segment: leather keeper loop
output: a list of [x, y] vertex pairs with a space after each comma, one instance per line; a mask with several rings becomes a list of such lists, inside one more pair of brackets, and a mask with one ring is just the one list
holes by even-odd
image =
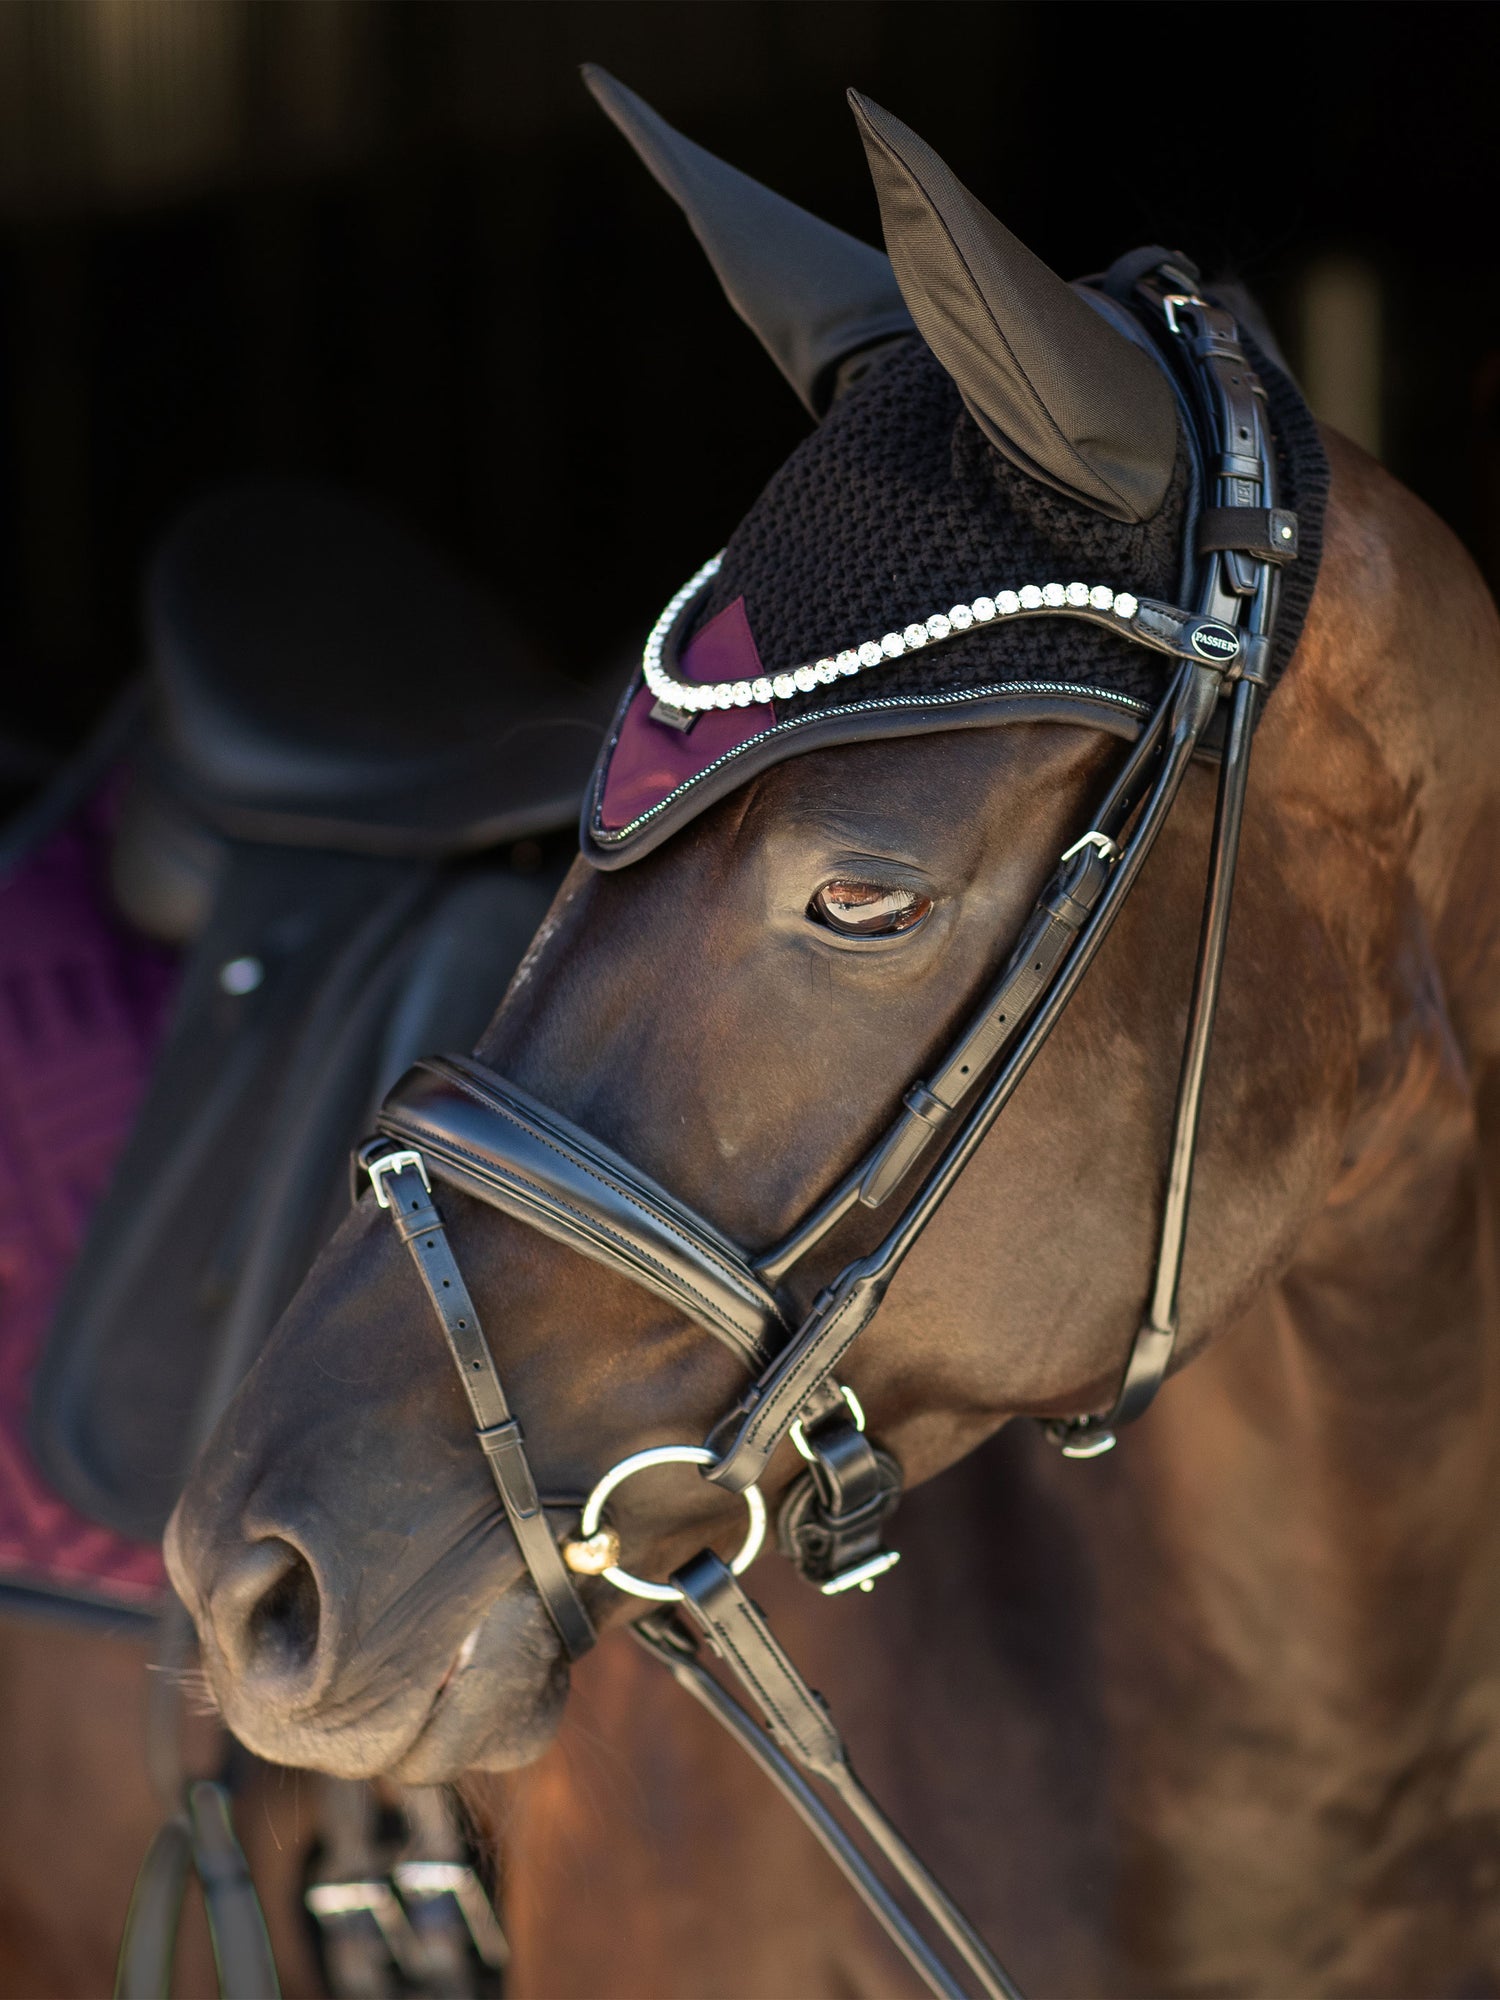
[[392, 1214], [402, 1241], [408, 1242], [443, 1225], [430, 1199], [424, 1199], [418, 1207], [404, 1207], [393, 1199]]
[[777, 1545], [807, 1583], [820, 1590], [841, 1574], [883, 1553], [885, 1527], [901, 1502], [903, 1483], [900, 1465], [889, 1453], [860, 1436], [856, 1445], [842, 1437], [833, 1453], [819, 1452], [819, 1434], [810, 1432], [807, 1440], [814, 1453], [814, 1463], [786, 1490], [777, 1517]]
[[1271, 659], [1271, 647], [1269, 637], [1254, 635], [1242, 635], [1240, 654], [1226, 675], [1226, 681], [1248, 680], [1262, 687], [1268, 685]]
[[492, 1465], [504, 1498], [520, 1519], [531, 1518], [541, 1512], [541, 1503], [523, 1446], [523, 1438], [519, 1424], [514, 1418], [506, 1422], [476, 1431], [476, 1439]]
[[1197, 549], [1200, 554], [1222, 551], [1246, 554], [1259, 560], [1279, 564], [1295, 561], [1298, 555], [1297, 516], [1292, 510], [1230, 507], [1205, 508], [1198, 523]]
[[1243, 349], [1237, 339], [1225, 335], [1215, 330], [1211, 330], [1189, 341], [1190, 352], [1199, 360], [1220, 359], [1238, 363], [1244, 368], [1248, 367]]
[[905, 1094], [902, 1101], [913, 1114], [934, 1129], [940, 1128], [952, 1114], [953, 1107], [947, 1104], [933, 1093], [924, 1082], [917, 1082]]

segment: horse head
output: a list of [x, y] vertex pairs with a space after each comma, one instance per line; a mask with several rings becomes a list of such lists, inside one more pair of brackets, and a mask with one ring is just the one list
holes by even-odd
[[[593, 76], [596, 93], [688, 215], [734, 302], [818, 420], [648, 652], [665, 684], [730, 691], [676, 717], [636, 678], [585, 812], [585, 846], [478, 1050], [480, 1062], [629, 1161], [752, 1258], [794, 1231], [877, 1140], [971, 1014], [1162, 698], [1172, 664], [1109, 627], [1143, 599], [1181, 602], [1193, 469], [1175, 393], [1117, 293], [1069, 286], [1016, 242], [916, 136], [871, 103], [853, 101], [881, 206], [888, 257], [815, 220], [690, 145], [610, 79]], [[249, 1745], [278, 1762], [423, 1780], [525, 1762], [550, 1739], [567, 1687], [567, 1661], [474, 1445], [472, 1418], [408, 1252], [369, 1191], [327, 1247], [227, 1411], [172, 1520], [168, 1555], [228, 1722]], [[840, 1374], [908, 1485], [932, 1478], [1014, 1417], [1065, 1418], [1112, 1402], [1151, 1281], [1215, 793], [1213, 764], [1200, 758], [1108, 939], [1002, 1116], [953, 1185]], [[1325, 811], [1329, 639], [1315, 616], [1292, 674], [1265, 710], [1208, 1092], [1173, 1365], [1191, 1360], [1286, 1262], [1337, 1173], [1360, 1057], [1357, 955], [1297, 827]], [[700, 1440], [745, 1388], [746, 1362], [664, 1294], [444, 1182], [434, 1195], [558, 1528], [607, 1468], [642, 1448]], [[658, 1579], [704, 1544], [735, 1549], [744, 1517], [735, 1493], [677, 1469], [622, 1486], [610, 1512], [629, 1570]], [[782, 1279], [775, 1308], [791, 1328], [834, 1274], [879, 1241], [886, 1219], [855, 1201]], [[996, 598], [1077, 576], [1099, 618], [1006, 620]], [[634, 1606], [597, 1578], [577, 1585], [601, 1629], [627, 1620]], [[760, 1481], [773, 1513], [802, 1466], [784, 1439]], [[1308, 607], [1290, 585], [1271, 675], [1281, 674]], [[1319, 494], [1304, 466], [1304, 557]], [[1351, 723], [1341, 784], [1365, 768]]]

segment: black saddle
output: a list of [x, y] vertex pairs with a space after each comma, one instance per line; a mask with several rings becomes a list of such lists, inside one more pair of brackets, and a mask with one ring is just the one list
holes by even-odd
[[572, 825], [578, 810], [579, 774], [597, 749], [602, 715], [583, 692], [536, 665], [493, 603], [393, 520], [327, 490], [268, 482], [232, 491], [199, 507], [170, 535], [153, 568], [147, 594], [149, 636], [172, 782], [215, 826], [244, 838], [362, 853], [449, 856]]
[[335, 492], [263, 483], [203, 504], [170, 535], [152, 568], [148, 591], [150, 713], [112, 857], [116, 899], [133, 924], [186, 948], [181, 996], [146, 1099], [56, 1316], [32, 1398], [32, 1444], [46, 1477], [85, 1515], [137, 1538], [159, 1535], [196, 1449], [348, 1201], [345, 1160], [389, 1085], [423, 1052], [473, 1043], [496, 1005], [570, 858], [578, 806], [601, 732], [588, 694], [536, 666], [486, 598], [392, 520]]

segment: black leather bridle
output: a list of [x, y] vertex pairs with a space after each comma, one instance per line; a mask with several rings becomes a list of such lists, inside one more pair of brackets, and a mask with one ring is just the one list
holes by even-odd
[[[1269, 672], [1281, 564], [1297, 555], [1297, 517], [1277, 504], [1275, 452], [1263, 394], [1229, 310], [1199, 295], [1197, 273], [1178, 259], [1156, 262], [1136, 279], [1129, 305], [1099, 301], [1157, 355], [1176, 393], [1195, 464], [1188, 519], [1196, 608], [1140, 599], [1128, 634], [1176, 663], [1166, 690], [1085, 832], [1066, 852], [997, 979], [930, 1077], [912, 1084], [895, 1119], [867, 1155], [782, 1242], [753, 1258], [609, 1148], [469, 1057], [419, 1063], [388, 1097], [360, 1162], [410, 1250], [449, 1341], [502, 1502], [535, 1585], [572, 1658], [595, 1638], [574, 1575], [599, 1573], [634, 1593], [679, 1602], [768, 1719], [762, 1730], [698, 1660], [696, 1636], [667, 1609], [641, 1620], [636, 1634], [752, 1752], [814, 1830], [935, 1993], [965, 1992], [796, 1768], [798, 1764], [830, 1786], [986, 1995], [1017, 1995], [1008, 1975], [859, 1786], [825, 1707], [801, 1679], [734, 1578], [758, 1545], [759, 1476], [789, 1433], [809, 1463], [780, 1506], [778, 1539], [802, 1572], [828, 1595], [870, 1584], [897, 1559], [882, 1539], [902, 1486], [897, 1461], [865, 1435], [862, 1411], [835, 1375], [911, 1249], [993, 1126], [1096, 955], [1170, 812], [1192, 759], [1221, 720], [1219, 794], [1151, 1294], [1110, 1409], [1048, 1422], [1047, 1435], [1070, 1458], [1104, 1452], [1153, 1399], [1170, 1365], [1204, 1075], [1219, 989], [1253, 732]], [[633, 1279], [725, 1342], [754, 1377], [703, 1445], [639, 1454], [606, 1473], [584, 1510], [582, 1533], [559, 1550], [487, 1343], [432, 1198], [433, 1175]], [[658, 1586], [620, 1569], [617, 1540], [598, 1521], [609, 1492], [636, 1469], [677, 1458], [755, 1504], [750, 1541], [731, 1567], [706, 1550]], [[877, 1247], [844, 1267], [794, 1328], [784, 1316], [782, 1282], [858, 1205], [878, 1212], [892, 1203], [894, 1219]], [[927, 1171], [902, 1206], [893, 1201], [922, 1161]], [[1072, 606], [1020, 615], [1094, 615]]]

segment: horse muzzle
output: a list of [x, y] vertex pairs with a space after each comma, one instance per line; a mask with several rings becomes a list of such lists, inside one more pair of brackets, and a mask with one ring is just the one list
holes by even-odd
[[180, 1506], [168, 1526], [165, 1545], [169, 1574], [198, 1628], [205, 1676], [227, 1724], [250, 1749], [270, 1761], [351, 1778], [389, 1774], [411, 1783], [440, 1783], [468, 1769], [507, 1769], [529, 1762], [546, 1748], [558, 1724], [567, 1688], [566, 1662], [552, 1625], [519, 1562], [496, 1591], [491, 1573], [483, 1598], [454, 1572], [467, 1565], [467, 1544], [356, 1629], [340, 1608], [342, 1593], [320, 1572], [316, 1558], [289, 1535], [271, 1535], [226, 1547]]

